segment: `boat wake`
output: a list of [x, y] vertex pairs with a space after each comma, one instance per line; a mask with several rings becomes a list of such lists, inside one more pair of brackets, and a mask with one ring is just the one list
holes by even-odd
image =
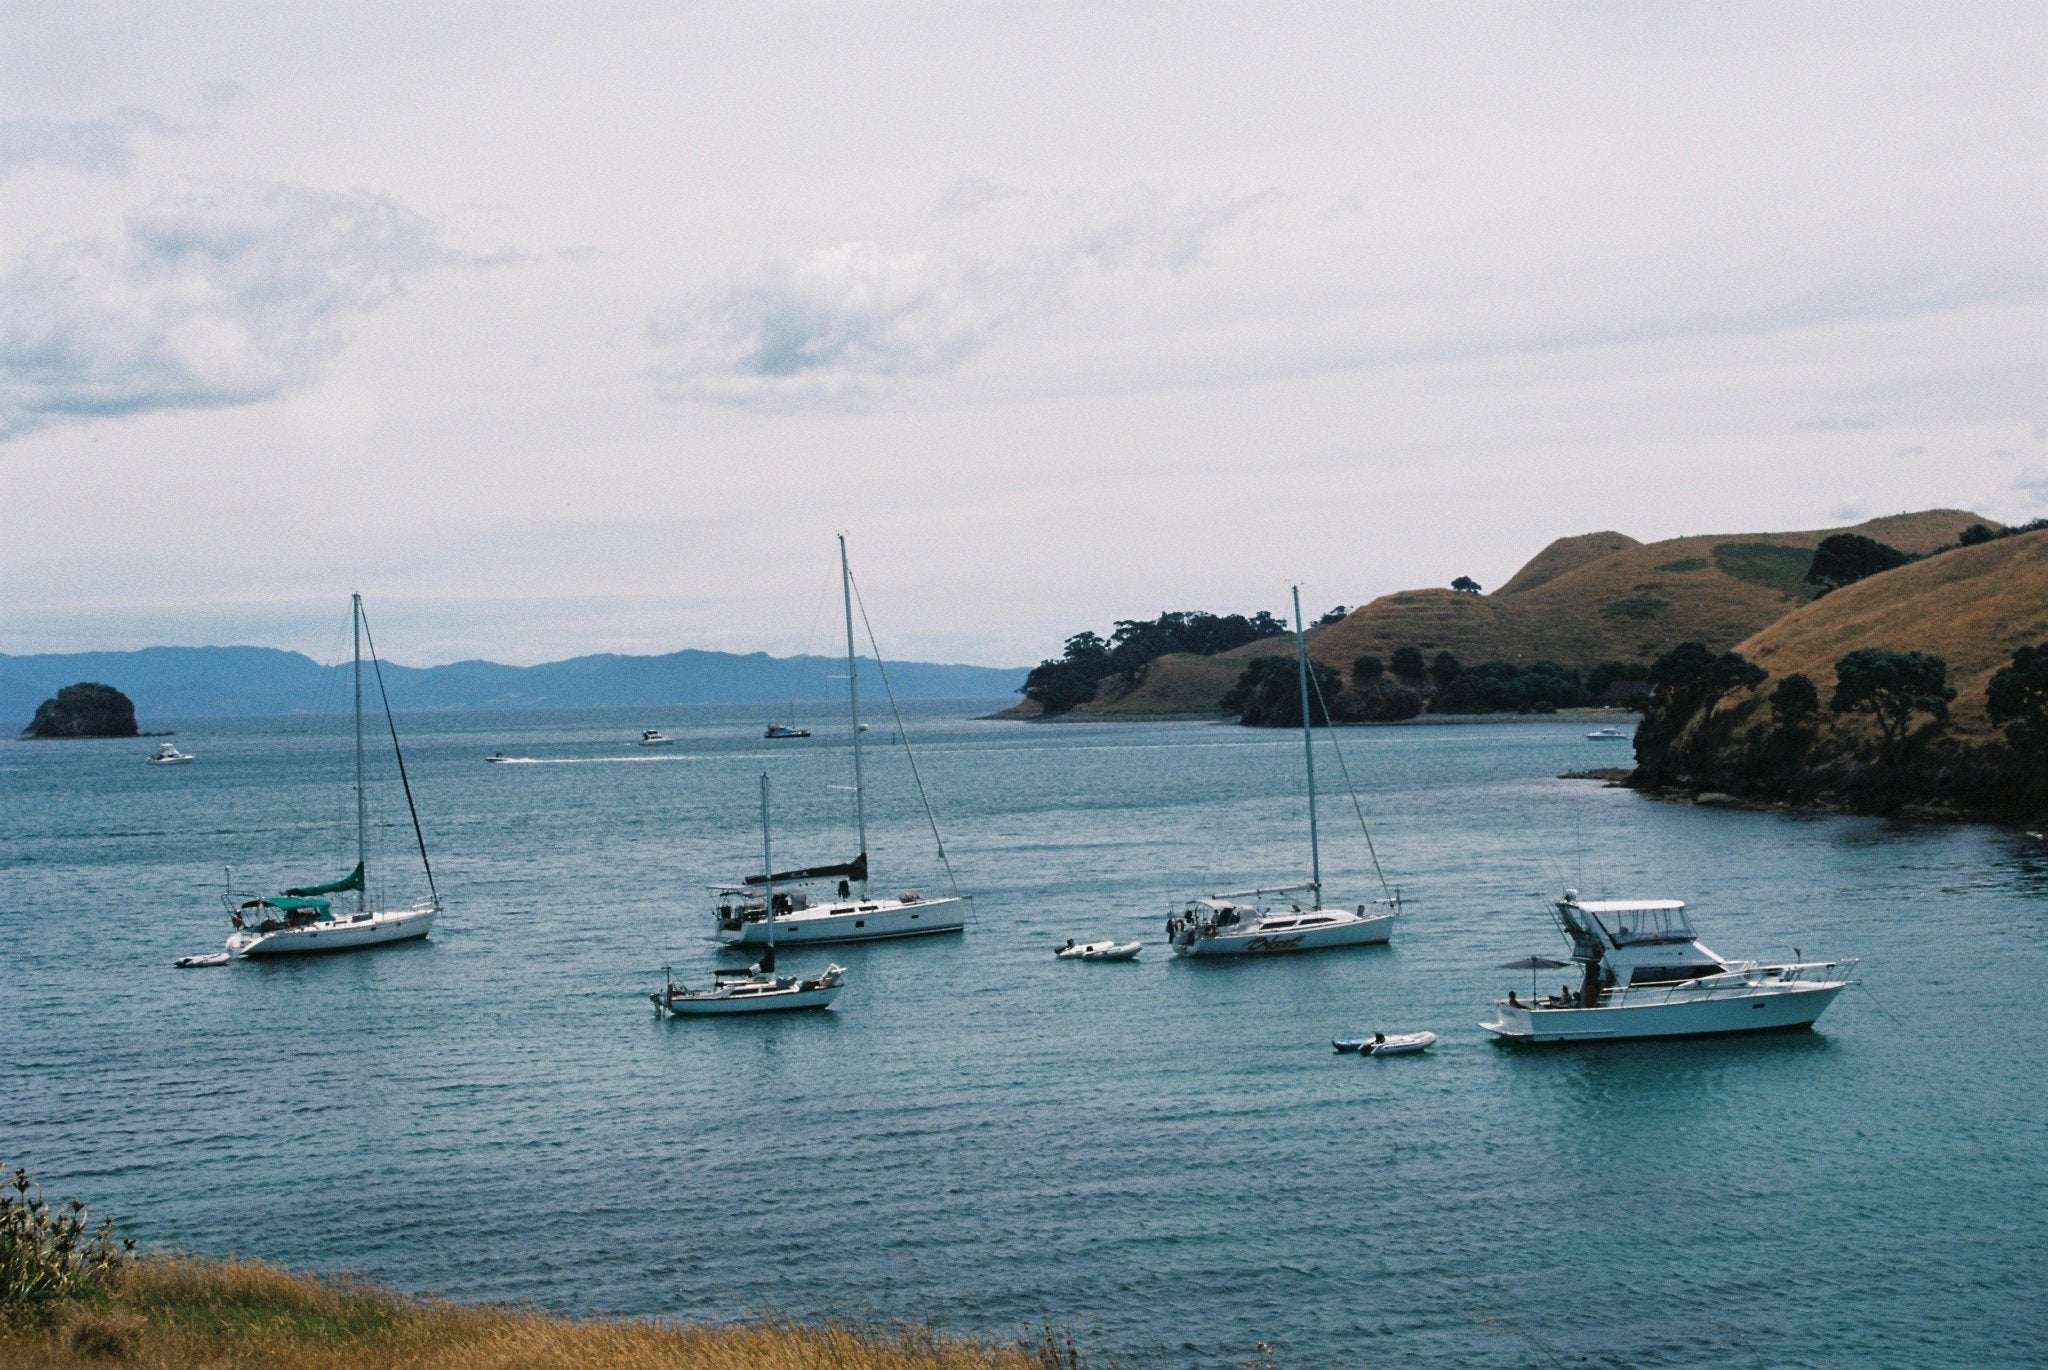
[[694, 761], [700, 759], [690, 755], [663, 754], [649, 755], [548, 758], [538, 758], [511, 756], [485, 758], [495, 764], [510, 765], [553, 766], [599, 764], [652, 764]]

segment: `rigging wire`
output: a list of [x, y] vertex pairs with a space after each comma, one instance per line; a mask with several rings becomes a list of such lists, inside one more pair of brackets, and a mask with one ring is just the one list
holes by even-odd
[[[422, 830], [389, 702], [381, 670], [381, 666], [367, 620], [367, 615], [363, 612], [362, 621], [365, 643], [369, 648], [380, 697], [383, 704], [399, 773], [434, 905], [439, 910], [440, 903]], [[362, 612], [358, 603], [357, 612]]]
[[1374, 870], [1385, 894], [1390, 900], [1395, 897], [1382, 869], [1354, 786], [1338, 740], [1330, 721], [1330, 713], [1315, 672], [1309, 669], [1305, 673], [1325, 716], [1325, 731], [1337, 757], [1355, 813], [1365, 840]]
[[[940, 859], [954, 897], [963, 898], [932, 808], [915, 754], [909, 743], [908, 734], [866, 611], [863, 597], [849, 568], [847, 576], [870, 646], [897, 728], [897, 735], [903, 745]], [[974, 908], [970, 899], [970, 912]]]

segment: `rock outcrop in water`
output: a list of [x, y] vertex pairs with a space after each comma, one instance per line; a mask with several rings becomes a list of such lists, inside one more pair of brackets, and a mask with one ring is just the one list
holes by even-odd
[[27, 738], [130, 738], [139, 736], [134, 704], [125, 694], [111, 686], [92, 682], [80, 682], [61, 688], [55, 697], [42, 703], [22, 735]]

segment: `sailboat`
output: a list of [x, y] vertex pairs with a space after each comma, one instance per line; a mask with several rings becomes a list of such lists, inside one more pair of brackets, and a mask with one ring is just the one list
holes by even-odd
[[[778, 976], [775, 972], [775, 919], [764, 920], [767, 938], [765, 950], [759, 961], [745, 970], [718, 969], [711, 988], [694, 990], [675, 981], [672, 973], [665, 968], [665, 989], [650, 996], [659, 1011], [672, 1017], [828, 1008], [844, 984], [844, 968], [834, 963], [814, 977]], [[761, 810], [764, 871], [774, 871], [769, 831], [769, 787], [767, 774], [761, 775]], [[775, 876], [770, 874], [765, 881], [765, 898], [771, 907], [776, 899], [774, 887]]]
[[[440, 905], [418, 817], [379, 668], [376, 679], [430, 895], [407, 907], [372, 909], [367, 896], [368, 826], [363, 715], [363, 650], [368, 629], [359, 593], [352, 597], [355, 790], [358, 862], [351, 874], [327, 883], [288, 889], [281, 894], [235, 903], [232, 891], [232, 871], [227, 898], [234, 931], [226, 941], [227, 954], [238, 959], [344, 951], [427, 936]], [[354, 911], [335, 912], [331, 895], [354, 892]], [[372, 667], [377, 667], [372, 644]]]
[[[1306, 767], [1312, 877], [1304, 884], [1233, 891], [1189, 901], [1181, 915], [1168, 919], [1167, 936], [1175, 954], [1192, 957], [1263, 955], [1388, 942], [1401, 900], [1396, 890], [1374, 904], [1385, 906], [1384, 912], [1361, 903], [1354, 909], [1323, 906], [1311, 711], [1309, 707], [1309, 672], [1298, 585], [1294, 590], [1295, 633]], [[1307, 895], [1307, 908], [1296, 896]]]
[[[746, 877], [741, 884], [713, 888], [717, 939], [730, 945], [751, 946], [779, 939], [787, 945], [817, 945], [963, 931], [967, 904], [959, 895], [928, 897], [906, 891], [893, 898], [872, 896], [869, 891], [869, 860], [865, 822], [862, 741], [851, 578], [845, 536], [839, 537], [846, 635], [849, 720], [852, 747], [854, 812], [859, 851], [851, 861]], [[774, 892], [774, 885], [799, 886], [831, 882], [828, 893], [817, 902], [803, 887]]]

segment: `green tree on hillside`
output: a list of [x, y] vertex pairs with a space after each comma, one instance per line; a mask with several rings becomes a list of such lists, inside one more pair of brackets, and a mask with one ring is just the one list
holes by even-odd
[[1354, 681], [1361, 684], [1376, 680], [1384, 674], [1385, 665], [1379, 656], [1369, 653], [1360, 655], [1353, 661], [1351, 674]]
[[1482, 587], [1477, 581], [1467, 576], [1461, 575], [1452, 581], [1450, 587], [1455, 591], [1468, 594], [1477, 595], [1481, 593]]
[[2048, 761], [2048, 643], [2015, 649], [2011, 664], [1994, 673], [1987, 687], [1987, 706], [1991, 721], [2004, 727], [2006, 738], [2015, 750], [2032, 762]]
[[[1247, 726], [1300, 727], [1302, 720], [1299, 676], [1295, 660], [1277, 656], [1254, 658], [1219, 705], [1223, 711], [1237, 713], [1239, 723]], [[1327, 723], [1326, 701], [1336, 696], [1343, 686], [1337, 672], [1327, 665], [1311, 662], [1314, 684], [1309, 691], [1310, 722], [1319, 726]]]
[[1447, 650], [1439, 652], [1430, 665], [1429, 674], [1439, 688], [1446, 688], [1463, 673], [1464, 667], [1454, 655]]
[[1393, 651], [1388, 667], [1394, 675], [1403, 679], [1413, 681], [1422, 679], [1425, 672], [1425, 661], [1419, 648], [1411, 645], [1405, 645]]
[[1338, 605], [1324, 614], [1311, 626], [1317, 628], [1327, 627], [1344, 620], [1350, 612], [1346, 606]]
[[1794, 673], [1784, 677], [1769, 697], [1769, 705], [1774, 721], [1782, 728], [1797, 728], [1810, 722], [1820, 711], [1820, 700], [1817, 689], [1809, 678], [1802, 674]]
[[1823, 594], [1876, 574], [1907, 564], [1915, 559], [1908, 553], [1860, 534], [1841, 533], [1832, 535], [1822, 540], [1804, 577], [1806, 582], [1819, 586]]
[[1898, 652], [1880, 648], [1860, 648], [1836, 662], [1837, 685], [1828, 707], [1837, 714], [1864, 712], [1876, 718], [1882, 732], [1884, 755], [1891, 760], [1908, 734], [1913, 715], [1923, 713], [1938, 722], [1947, 719], [1949, 702], [1957, 693], [1947, 682], [1947, 665], [1942, 657], [1916, 652]]

